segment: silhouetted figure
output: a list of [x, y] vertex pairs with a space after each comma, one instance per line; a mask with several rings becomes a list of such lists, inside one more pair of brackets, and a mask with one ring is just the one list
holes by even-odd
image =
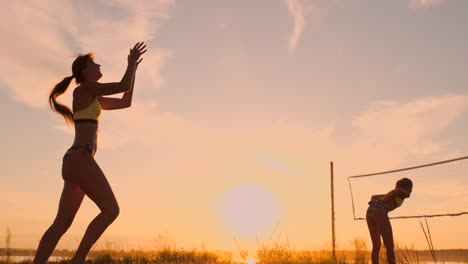
[[379, 264], [379, 254], [381, 246], [381, 241], [380, 237], [382, 237], [384, 244], [386, 248], [388, 264], [395, 264], [396, 262], [394, 250], [394, 242], [391, 224], [388, 216], [388, 212], [400, 207], [405, 199], [410, 197], [411, 191], [412, 193], [413, 184], [411, 180], [407, 178], [404, 178], [397, 181], [395, 189], [392, 190], [386, 194], [382, 195], [373, 195], [369, 203], [369, 208], [367, 209], [366, 218], [368, 227], [373, 245], [371, 259], [372, 257], [372, 264]]
[[[85, 195], [89, 197], [97, 205], [101, 211], [90, 223], [78, 248], [69, 264], [83, 264], [87, 255], [92, 247], [105, 230], [117, 217], [119, 213], [119, 206], [111, 188], [104, 174], [94, 159], [97, 148], [98, 126], [101, 110], [110, 110], [126, 108], [131, 106], [136, 69], [142, 60], [141, 55], [146, 52], [146, 45], [142, 42], [138, 42], [130, 51], [128, 58], [128, 66], [120, 82], [110, 83], [99, 83], [98, 81], [102, 76], [99, 65], [94, 62], [92, 53], [78, 56], [72, 64], [72, 76], [65, 78], [52, 89], [49, 98], [49, 103], [52, 110], [63, 116], [67, 124], [74, 125], [75, 129], [75, 137], [72, 146], [68, 149], [63, 157], [62, 168], [62, 177], [64, 181], [64, 185], [59, 204], [57, 214], [53, 223], [41, 238], [33, 263], [38, 264], [45, 264], [56, 246], [59, 240], [71, 225]], [[73, 113], [67, 106], [57, 103], [56, 98], [65, 92], [74, 77], [78, 85], [73, 92]], [[124, 93], [122, 98], [108, 98], [103, 96]]]

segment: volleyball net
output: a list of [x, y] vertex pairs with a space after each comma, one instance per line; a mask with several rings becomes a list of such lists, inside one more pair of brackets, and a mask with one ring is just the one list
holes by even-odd
[[354, 220], [365, 220], [365, 214], [368, 206], [368, 202], [372, 195], [381, 194], [385, 194], [394, 188], [397, 181], [402, 178], [410, 178], [413, 182], [413, 191], [410, 198], [406, 199], [401, 207], [389, 213], [389, 218], [394, 219], [417, 218], [425, 218], [449, 216], [459, 216], [468, 214], [468, 156], [457, 158], [426, 164], [403, 168], [380, 172], [349, 176], [348, 181], [351, 199]]

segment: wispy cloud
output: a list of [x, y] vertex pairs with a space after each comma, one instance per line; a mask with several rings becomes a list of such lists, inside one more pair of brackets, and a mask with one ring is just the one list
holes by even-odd
[[341, 8], [346, 2], [335, 0], [319, 0], [315, 1], [293, 0], [285, 0], [288, 9], [293, 18], [294, 22], [293, 29], [289, 37], [289, 41], [288, 50], [291, 54], [295, 52], [298, 45], [303, 36], [306, 25], [307, 25], [308, 29], [311, 28], [319, 29], [322, 25], [326, 17], [333, 11], [337, 8]]
[[[97, 1], [93, 2], [85, 1], [76, 2], [48, 1], [25, 1], [4, 3], [4, 7], [0, 12], [5, 21], [12, 22], [0, 24], [0, 33], [10, 36], [4, 40], [0, 54], [4, 60], [0, 68], [0, 80], [12, 94], [15, 100], [33, 107], [47, 107], [47, 94], [52, 86], [63, 78], [71, 74], [71, 64], [74, 54], [94, 51], [97, 59], [102, 65], [104, 76], [103, 81], [114, 81], [121, 77], [125, 69], [126, 55], [129, 49], [135, 42], [143, 40], [149, 42], [153, 39], [160, 25], [169, 15], [169, 11], [174, 1], [163, 0], [159, 1], [139, 1], [130, 3], [126, 1]], [[143, 64], [140, 73], [142, 79], [147, 78], [154, 80], [146, 85], [150, 90], [161, 86], [160, 74], [153, 72], [161, 68], [156, 66], [160, 63], [161, 54], [169, 53], [151, 46]], [[144, 69], [148, 65], [152, 66], [152, 72]]]
[[265, 166], [282, 171], [293, 174], [296, 174], [297, 172], [293, 170], [286, 164], [282, 161], [274, 158], [271, 153], [263, 151], [256, 152], [259, 159]]
[[[71, 75], [71, 63], [76, 53], [94, 52], [97, 62], [101, 64], [101, 68], [104, 75], [101, 82], [119, 81], [126, 68], [126, 57], [131, 46], [138, 41], [146, 41], [149, 49], [138, 71], [135, 92], [135, 102], [131, 110], [119, 111], [120, 117], [110, 113], [111, 118], [105, 121], [107, 126], [114, 127], [113, 121], [119, 127], [132, 127], [138, 131], [154, 131], [157, 127], [159, 134], [168, 127], [172, 129], [182, 118], [172, 113], [157, 111], [148, 105], [155, 104], [154, 99], [138, 96], [152, 94], [164, 85], [164, 78], [161, 72], [166, 62], [172, 55], [170, 50], [156, 47], [152, 42], [161, 24], [168, 19], [175, 0], [145, 1], [93, 1], [67, 2], [51, 1], [26, 1], [5, 3], [0, 12], [4, 20], [12, 22], [0, 24], [0, 34], [10, 36], [4, 40], [0, 55], [3, 61], [0, 67], [0, 81], [16, 101], [35, 108], [46, 108], [48, 93], [54, 84], [66, 76]], [[117, 139], [110, 135], [106, 137], [106, 130], [103, 130], [104, 147], [117, 147], [143, 136], [140, 132], [136, 134], [128, 133]], [[72, 96], [70, 90], [58, 100], [71, 107]], [[56, 116], [56, 123], [51, 126], [70, 133], [62, 124], [63, 120]], [[147, 120], [140, 119], [143, 115]], [[73, 89], [74, 82], [69, 89]]]
[[421, 8], [433, 6], [439, 5], [444, 3], [448, 1], [449, 0], [411, 0], [410, 2], [410, 6], [414, 8]]
[[463, 199], [468, 201], [468, 197], [464, 194], [468, 193], [468, 183], [452, 178], [444, 178], [437, 181], [425, 182], [421, 182], [417, 189], [418, 195], [425, 195], [431, 197], [452, 198]]
[[375, 151], [382, 149], [393, 152], [396, 157], [404, 157], [407, 155], [416, 155], [420, 156], [429, 155], [433, 153], [439, 153], [443, 151], [443, 145], [450, 140], [444, 139], [435, 140], [441, 133], [467, 110], [468, 106], [468, 96], [464, 95], [450, 94], [443, 96], [434, 96], [426, 97], [405, 103], [393, 101], [382, 101], [376, 102], [369, 106], [367, 110], [358, 116], [353, 120], [353, 124], [360, 132], [363, 142], [370, 147], [373, 146], [380, 146]]
[[408, 143], [415, 142], [423, 136], [432, 136], [441, 132], [467, 109], [468, 105], [468, 96], [464, 95], [449, 94], [451, 95], [426, 97], [405, 103], [393, 101], [378, 101], [369, 106], [367, 110], [353, 120], [353, 124], [363, 132], [369, 135], [377, 135], [382, 138], [390, 140], [394, 138], [407, 141]]
[[290, 53], [294, 53], [294, 52], [299, 41], [303, 33], [305, 25], [305, 14], [304, 7], [300, 0], [286, 0], [286, 1], [288, 8], [292, 15], [294, 19], [294, 27], [289, 39], [289, 48], [288, 48]]
[[[349, 135], [353, 135], [349, 144], [338, 143], [333, 139], [337, 127], [332, 123], [318, 126], [306, 120], [286, 119], [271, 123], [239, 124], [232, 124], [227, 128], [212, 126], [198, 127], [185, 120], [176, 121], [172, 131], [179, 131], [177, 137], [187, 149], [203, 148], [208, 160], [215, 164], [231, 164], [226, 166], [230, 168], [239, 167], [241, 157], [254, 152], [256, 164], [261, 161], [259, 168], [254, 166], [256, 170], [272, 168], [293, 174], [300, 177], [309, 173], [313, 163], [320, 167], [332, 160], [337, 161], [345, 174], [358, 173], [397, 167], [409, 159], [413, 162], [426, 162], [439, 159], [451, 158], [456, 149], [449, 147], [452, 139], [441, 137], [468, 108], [468, 96], [460, 94], [448, 94], [450, 95], [425, 97], [406, 102], [384, 101], [375, 102], [354, 117]], [[240, 155], [234, 159], [233, 155]], [[229, 160], [216, 160], [226, 158]]]
[[165, 112], [160, 110], [156, 101], [151, 101], [147, 102], [139, 101], [130, 108], [115, 113], [107, 112], [101, 131], [101, 145], [105, 148], [117, 148], [126, 144], [135, 143], [147, 146], [153, 146], [163, 142], [167, 143], [176, 141], [191, 136], [191, 133], [195, 133], [196, 126], [181, 116], [170, 112]]

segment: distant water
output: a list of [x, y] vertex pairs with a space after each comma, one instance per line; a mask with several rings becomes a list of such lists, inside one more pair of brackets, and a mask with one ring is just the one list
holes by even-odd
[[[10, 256], [10, 261], [16, 263], [14, 262], [28, 261], [28, 260], [32, 261], [34, 257], [32, 256]], [[65, 259], [65, 257], [50, 256], [49, 261], [59, 261]], [[1, 256], [0, 259], [5, 260], [6, 258], [5, 256]]]

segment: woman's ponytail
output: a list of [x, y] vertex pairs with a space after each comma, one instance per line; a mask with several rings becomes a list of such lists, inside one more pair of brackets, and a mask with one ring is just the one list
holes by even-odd
[[74, 77], [73, 75], [69, 77], [65, 77], [62, 81], [55, 85], [55, 87], [51, 90], [49, 98], [49, 104], [52, 110], [63, 116], [67, 124], [73, 124], [73, 114], [71, 110], [66, 106], [61, 104], [56, 101], [56, 98], [65, 93]]
[[93, 53], [89, 53], [84, 55], [80, 55], [76, 58], [72, 64], [72, 76], [66, 77], [53, 88], [50, 93], [49, 98], [49, 104], [52, 110], [63, 116], [67, 124], [73, 124], [73, 114], [70, 108], [57, 102], [56, 98], [65, 93], [69, 86], [73, 78], [75, 78], [78, 85], [84, 81], [84, 77], [82, 73], [83, 69], [85, 69], [88, 62], [93, 60]]

